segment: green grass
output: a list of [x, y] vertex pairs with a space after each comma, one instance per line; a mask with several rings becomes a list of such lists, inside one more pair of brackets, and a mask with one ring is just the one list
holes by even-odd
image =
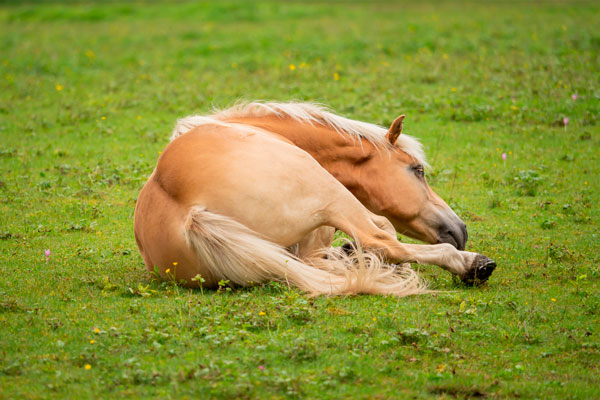
[[[600, 59], [599, 6], [577, 2], [516, 3], [511, 5], [446, 2], [434, 3], [220, 3], [113, 3], [103, 6], [83, 3], [0, 5], [0, 398], [277, 397], [320, 398], [595, 398], [600, 397], [600, 262], [599, 233]], [[400, 113], [406, 113], [405, 131], [422, 139], [434, 168], [429, 174], [430, 185], [467, 221], [470, 233], [468, 248], [496, 259], [499, 266], [485, 287], [466, 289], [437, 267], [418, 266], [433, 288], [449, 292], [401, 299], [370, 296], [311, 299], [280, 284], [233, 291], [192, 291], [152, 281], [137, 251], [132, 230], [135, 200], [177, 118], [243, 99], [300, 100], [324, 102], [344, 116], [387, 125]]]

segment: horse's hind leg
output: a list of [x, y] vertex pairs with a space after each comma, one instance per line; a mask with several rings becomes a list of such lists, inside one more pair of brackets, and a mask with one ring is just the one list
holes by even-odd
[[385, 218], [371, 213], [350, 194], [350, 197], [342, 196], [329, 211], [332, 225], [345, 232], [359, 242], [365, 248], [381, 252], [385, 258], [393, 262], [413, 262], [437, 265], [460, 277], [465, 283], [470, 284], [484, 282], [492, 273], [496, 265], [491, 259], [476, 253], [458, 250], [449, 244], [424, 245], [406, 244], [398, 242], [392, 224]]
[[294, 246], [292, 253], [294, 253], [298, 258], [303, 259], [309, 258], [313, 256], [319, 256], [319, 250], [331, 247], [336, 229], [330, 226], [322, 226], [312, 231]]

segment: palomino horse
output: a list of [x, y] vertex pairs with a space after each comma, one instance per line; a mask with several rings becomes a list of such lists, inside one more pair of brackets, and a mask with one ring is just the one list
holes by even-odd
[[[381, 260], [392, 263], [416, 262], [441, 266], [469, 284], [485, 282], [496, 266], [494, 261], [480, 254], [464, 251], [467, 238], [466, 226], [444, 201], [431, 190], [425, 179], [426, 161], [420, 144], [413, 138], [401, 133], [404, 115], [398, 117], [387, 130], [378, 126], [337, 116], [317, 105], [306, 103], [266, 103], [254, 102], [235, 106], [208, 116], [191, 116], [178, 121], [169, 144], [159, 158], [157, 166], [140, 193], [136, 207], [134, 229], [138, 246], [148, 270], [157, 268], [161, 276], [182, 281], [188, 286], [216, 287], [220, 279], [241, 286], [273, 280], [286, 282], [312, 294], [382, 293], [400, 296], [424, 292], [424, 286], [411, 268], [383, 264]], [[335, 229], [343, 231], [358, 243], [358, 248], [351, 257], [331, 247]], [[396, 232], [427, 242], [433, 245], [404, 244], [397, 240]]]

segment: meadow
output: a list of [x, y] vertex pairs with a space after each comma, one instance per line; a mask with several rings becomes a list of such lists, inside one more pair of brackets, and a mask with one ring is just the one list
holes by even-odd
[[[472, 398], [600, 398], [600, 150], [600, 5], [589, 2], [269, 2], [62, 3], [0, 4], [0, 398]], [[343, 116], [388, 126], [399, 113], [407, 114], [403, 131], [421, 139], [433, 169], [427, 172], [429, 183], [468, 224], [470, 239], [466, 249], [493, 257], [499, 266], [484, 287], [468, 288], [437, 267], [414, 265], [438, 293], [406, 298], [368, 296], [311, 298], [278, 282], [246, 289], [190, 290], [154, 280], [144, 267], [133, 237], [133, 213], [138, 192], [150, 174], [177, 118], [233, 104], [237, 99], [302, 100], [324, 103]]]

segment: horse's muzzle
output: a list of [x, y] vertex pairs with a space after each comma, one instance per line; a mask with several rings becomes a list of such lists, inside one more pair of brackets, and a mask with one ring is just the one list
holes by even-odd
[[459, 219], [456, 223], [448, 224], [444, 224], [439, 228], [438, 239], [438, 243], [448, 243], [460, 250], [464, 250], [468, 239], [468, 234], [467, 230], [466, 225], [463, 221]]

